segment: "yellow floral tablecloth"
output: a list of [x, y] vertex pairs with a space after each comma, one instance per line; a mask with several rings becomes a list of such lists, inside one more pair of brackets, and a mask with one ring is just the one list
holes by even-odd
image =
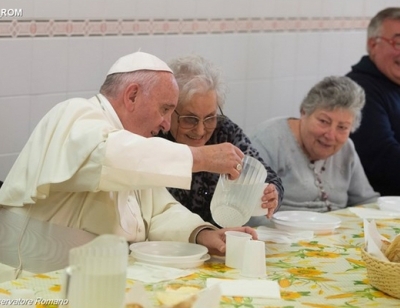
[[[340, 307], [353, 308], [360, 307], [400, 307], [400, 300], [390, 297], [369, 285], [364, 264], [361, 259], [360, 248], [364, 245], [363, 220], [345, 208], [328, 214], [338, 216], [342, 221], [341, 227], [333, 234], [315, 236], [313, 240], [289, 244], [266, 243], [267, 251], [266, 256], [268, 279], [277, 281], [281, 289], [281, 300], [244, 297], [221, 297], [220, 308], [261, 307], [265, 308], [282, 307], [288, 308], [295, 307], [317, 307], [321, 308]], [[213, 258], [202, 266], [192, 275], [172, 281], [145, 285], [156, 306], [157, 302], [154, 293], [165, 287], [193, 286], [204, 287], [208, 278], [235, 278], [238, 274], [236, 270], [225, 267], [223, 259]], [[44, 274], [40, 274], [0, 284], [0, 295], [5, 296], [9, 295], [12, 289], [21, 288], [29, 288], [34, 290], [36, 296], [45, 299], [55, 299], [60, 297], [60, 271]], [[390, 219], [375, 220], [381, 234], [390, 239], [400, 233], [400, 220]], [[131, 287], [136, 281], [127, 279], [127, 290]], [[46, 305], [45, 301], [36, 307], [57, 307], [57, 305]]]

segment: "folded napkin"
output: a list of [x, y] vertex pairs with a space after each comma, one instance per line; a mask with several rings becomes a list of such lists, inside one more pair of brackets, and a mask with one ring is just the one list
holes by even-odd
[[[182, 303], [192, 302], [190, 307], [195, 308], [218, 308], [220, 303], [221, 291], [218, 283], [202, 290], [195, 294], [190, 294], [185, 297], [182, 297], [182, 300], [179, 299], [178, 293], [172, 294], [174, 304], [163, 303], [163, 307], [167, 308], [172, 306], [175, 307], [187, 307]], [[143, 284], [137, 281], [125, 296], [125, 304], [127, 307], [130, 303], [132, 305], [138, 305], [142, 307], [149, 308], [153, 308], [148, 294]], [[166, 290], [165, 294], [169, 294]]]
[[269, 241], [277, 243], [283, 243], [288, 244], [295, 243], [301, 240], [311, 240], [314, 236], [314, 231], [307, 231], [289, 232], [275, 229], [263, 226], [261, 226], [256, 229], [258, 235], [258, 239], [262, 241]]
[[130, 304], [135, 304], [141, 306], [141, 307], [152, 308], [153, 306], [151, 303], [150, 299], [143, 284], [139, 282], [136, 282], [132, 287], [125, 295], [125, 303], [124, 307]]
[[216, 284], [206, 288], [199, 293], [197, 300], [193, 306], [193, 308], [216, 308], [220, 307], [220, 301], [221, 295], [222, 295], [220, 286]]
[[276, 281], [268, 280], [248, 280], [240, 279], [234, 280], [226, 279], [208, 278], [206, 283], [208, 288], [218, 283], [221, 290], [222, 295], [229, 296], [257, 297], [261, 298], [280, 299], [280, 289], [278, 284]]
[[187, 276], [195, 272], [192, 270], [186, 270], [168, 267], [161, 266], [138, 262], [134, 262], [133, 264], [129, 264], [127, 268], [127, 278], [128, 278], [147, 283], [154, 283], [169, 280], [176, 279], [182, 277]]
[[360, 217], [360, 218], [367, 219], [393, 219], [400, 218], [400, 212], [383, 211], [376, 209], [366, 208], [352, 207], [347, 208], [353, 213]]
[[387, 240], [385, 237], [381, 236], [376, 226], [376, 224], [374, 220], [370, 222], [367, 221], [369, 220], [364, 219], [364, 235], [366, 250], [369, 254], [374, 256], [378, 259], [384, 261], [389, 261], [382, 251], [381, 250], [382, 244], [382, 240]]

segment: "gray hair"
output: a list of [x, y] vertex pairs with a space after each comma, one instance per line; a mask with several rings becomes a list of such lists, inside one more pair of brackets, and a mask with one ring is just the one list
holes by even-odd
[[178, 105], [184, 104], [192, 98], [194, 94], [203, 94], [209, 91], [215, 91], [218, 106], [222, 108], [225, 102], [226, 88], [222, 79], [220, 70], [209, 61], [198, 55], [191, 55], [187, 56], [176, 58], [167, 63], [172, 70], [176, 79], [179, 89], [179, 94]]
[[[367, 29], [367, 39], [374, 38], [381, 35], [382, 25], [382, 23], [386, 20], [400, 20], [400, 7], [389, 7], [379, 12], [371, 19]], [[369, 48], [368, 51], [369, 53]]]
[[304, 112], [308, 116], [318, 109], [323, 109], [331, 111], [338, 109], [350, 110], [354, 116], [354, 119], [351, 132], [353, 132], [360, 126], [361, 120], [361, 111], [365, 103], [365, 94], [363, 89], [356, 83], [349, 78], [344, 76], [330, 76], [325, 78], [312, 87], [300, 105], [300, 112]]
[[108, 75], [100, 89], [100, 93], [109, 98], [115, 98], [131, 83], [137, 83], [142, 87], [144, 95], [147, 96], [157, 84], [160, 79], [160, 72], [156, 71], [144, 70], [132, 72], [124, 73], [119, 73]]

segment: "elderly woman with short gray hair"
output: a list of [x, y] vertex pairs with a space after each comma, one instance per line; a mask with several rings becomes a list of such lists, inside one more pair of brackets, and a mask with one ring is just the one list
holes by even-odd
[[365, 97], [363, 89], [347, 77], [330, 76], [317, 83], [307, 94], [300, 106], [300, 118], [285, 117], [271, 119], [261, 123], [250, 137], [253, 145], [258, 149], [261, 156], [278, 174], [285, 188], [285, 193], [280, 210], [300, 210], [320, 212], [326, 212], [343, 208], [350, 206], [375, 202], [380, 195], [371, 188], [349, 135], [359, 127], [361, 119], [361, 111], [365, 103]]

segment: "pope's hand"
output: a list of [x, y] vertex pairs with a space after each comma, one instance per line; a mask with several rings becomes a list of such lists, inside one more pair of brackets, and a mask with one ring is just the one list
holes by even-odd
[[215, 173], [224, 174], [228, 174], [230, 179], [234, 180], [239, 177], [240, 173], [242, 160], [244, 156], [243, 152], [238, 148], [230, 143], [222, 143], [220, 144], [203, 146], [199, 147], [190, 147], [193, 157], [193, 166], [192, 171], [195, 172], [205, 171]]
[[251, 234], [254, 240], [258, 239], [257, 238], [257, 233], [253, 228], [249, 227], [238, 227], [234, 228], [227, 228], [216, 230], [205, 229], [200, 232], [197, 236], [196, 242], [207, 247], [210, 254], [215, 255], [225, 255], [226, 249], [226, 239], [225, 232], [231, 230], [235, 231], [239, 231]]

